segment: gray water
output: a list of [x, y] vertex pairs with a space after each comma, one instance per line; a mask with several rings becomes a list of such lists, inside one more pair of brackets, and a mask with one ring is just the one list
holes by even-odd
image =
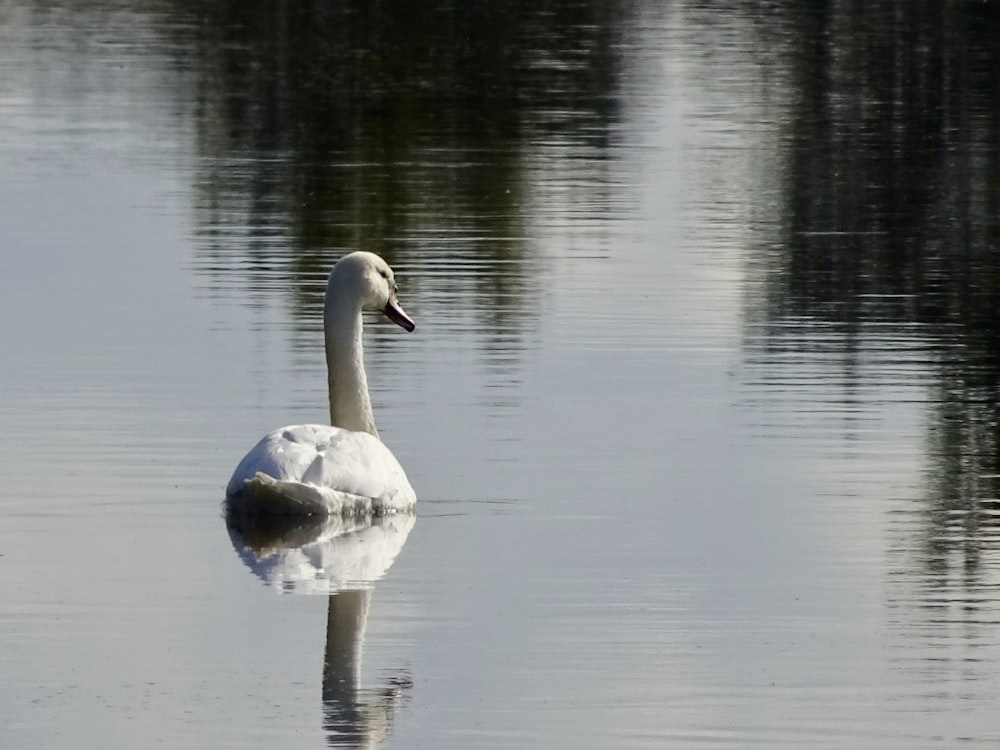
[[[526, 7], [396, 2], [276, 7], [262, 2], [8, 2], [0, 3], [0, 468], [0, 746], [14, 748], [140, 747], [663, 748], [995, 746], [1000, 739], [1000, 444], [998, 107], [995, 3], [715, 4], [566, 0]], [[421, 498], [415, 523], [358, 530], [330, 541], [322, 571], [303, 564], [322, 529], [291, 529], [246, 540], [222, 518], [222, 490], [241, 455], [268, 429], [327, 416], [320, 316], [324, 278], [338, 255], [362, 247], [382, 253], [397, 271], [401, 301], [419, 325], [411, 335], [374, 316], [366, 321], [366, 356], [379, 428]], [[377, 537], [389, 552], [365, 573], [338, 562]]]

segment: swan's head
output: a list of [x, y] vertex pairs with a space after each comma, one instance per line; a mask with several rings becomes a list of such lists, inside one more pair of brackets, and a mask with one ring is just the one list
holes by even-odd
[[338, 293], [352, 293], [359, 298], [363, 310], [381, 311], [392, 321], [406, 330], [413, 331], [416, 323], [404, 312], [397, 299], [397, 286], [392, 269], [383, 259], [374, 253], [359, 251], [343, 256], [335, 265], [331, 274], [330, 287], [336, 287]]

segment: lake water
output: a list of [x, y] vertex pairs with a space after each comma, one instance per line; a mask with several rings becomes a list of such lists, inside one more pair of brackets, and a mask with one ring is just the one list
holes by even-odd
[[[995, 747], [1000, 740], [1000, 261], [1000, 106], [996, 3], [883, 2], [868, 6], [579, 0], [497, 8], [448, 2], [307, 4], [284, 10], [259, 1], [0, 2], [0, 419], [0, 673], [0, 745], [6, 748], [258, 747], [553, 748]], [[395, 267], [413, 335], [374, 316], [366, 321], [366, 356], [379, 428], [418, 491], [418, 514], [365, 529], [227, 527], [220, 502], [236, 461], [269, 428], [327, 418], [321, 319], [323, 282], [336, 257], [361, 247], [380, 251]]]

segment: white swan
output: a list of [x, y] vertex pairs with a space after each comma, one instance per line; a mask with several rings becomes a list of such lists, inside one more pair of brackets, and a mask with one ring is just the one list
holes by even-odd
[[417, 498], [400, 464], [379, 438], [374, 421], [363, 360], [362, 310], [379, 310], [409, 332], [416, 326], [398, 303], [393, 271], [381, 257], [367, 252], [355, 252], [340, 258], [331, 272], [326, 287], [324, 322], [331, 425], [310, 424], [287, 426], [270, 432], [241, 460], [226, 489], [229, 506], [251, 513], [290, 514], [381, 514], [413, 509]]

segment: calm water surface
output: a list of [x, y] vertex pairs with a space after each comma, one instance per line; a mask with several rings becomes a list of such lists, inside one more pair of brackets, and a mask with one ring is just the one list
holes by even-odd
[[[560, 0], [537, 9], [348, 2], [282, 11], [258, 2], [29, 3], [0, 2], [0, 317], [0, 508], [0, 739], [4, 747], [770, 747], [993, 747], [1000, 739], [1000, 448], [998, 442], [1000, 266], [997, 262], [1000, 168], [995, 4], [887, 2], [870, 7], [630, 2]], [[327, 415], [320, 317], [325, 276], [336, 257], [359, 246], [378, 250], [395, 266], [415, 334], [370, 318], [365, 351], [380, 428], [420, 495], [419, 515], [359, 529], [329, 523], [266, 530], [222, 518], [222, 491], [237, 460], [267, 429]]]

